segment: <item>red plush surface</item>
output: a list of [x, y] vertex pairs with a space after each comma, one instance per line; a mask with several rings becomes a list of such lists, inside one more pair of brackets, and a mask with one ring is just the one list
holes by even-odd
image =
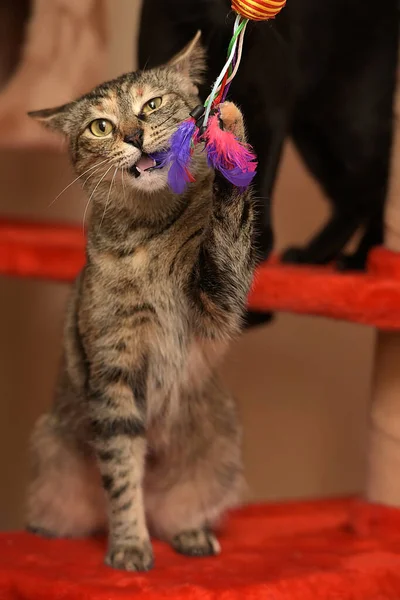
[[381, 247], [374, 248], [370, 254], [367, 272], [339, 272], [330, 267], [281, 265], [275, 258], [258, 268], [249, 301], [250, 306], [260, 310], [264, 308], [280, 311], [314, 315], [350, 321], [389, 330], [400, 330], [400, 255]]
[[221, 533], [222, 554], [218, 557], [197, 559], [178, 556], [166, 544], [154, 543], [156, 563], [154, 570], [146, 574], [118, 572], [103, 565], [104, 540], [44, 540], [25, 533], [4, 533], [0, 535], [0, 600], [114, 600], [123, 599], [154, 600], [158, 599], [197, 600], [400, 600], [400, 510], [366, 505], [350, 500], [330, 500], [325, 501], [253, 506], [238, 511], [229, 517]]
[[[385, 329], [400, 329], [400, 255], [380, 247], [371, 252], [368, 273], [339, 273], [328, 267], [302, 267], [281, 265], [274, 259], [258, 268], [248, 304], [254, 309], [283, 311], [324, 316], [370, 325]], [[0, 226], [0, 274], [24, 277], [42, 278], [59, 281], [71, 281], [84, 263], [84, 235], [81, 227], [73, 225], [63, 225], [1, 221]]]
[[72, 281], [84, 264], [84, 255], [85, 239], [83, 229], [75, 225], [0, 220], [0, 274], [21, 277], [37, 278], [67, 282]]

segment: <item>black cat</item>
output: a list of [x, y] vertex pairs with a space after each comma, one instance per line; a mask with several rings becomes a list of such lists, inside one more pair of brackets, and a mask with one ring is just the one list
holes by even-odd
[[[377, 6], [372, 0], [288, 0], [287, 5], [273, 22], [250, 23], [246, 34], [244, 54], [240, 68], [231, 88], [231, 96], [241, 107], [246, 117], [250, 140], [258, 155], [259, 165], [255, 186], [260, 205], [257, 240], [261, 258], [266, 258], [271, 250], [273, 239], [270, 220], [270, 202], [285, 137], [291, 136], [309, 170], [318, 181], [332, 204], [332, 214], [329, 220], [305, 247], [286, 249], [282, 259], [288, 262], [322, 264], [335, 260], [341, 268], [363, 268], [370, 246], [382, 243], [383, 209], [387, 188], [393, 129], [393, 104], [396, 78], [399, 34], [398, 0], [386, 0]], [[143, 0], [139, 45], [139, 62], [141, 67], [163, 63], [201, 28], [208, 51], [209, 77], [202, 91], [204, 98], [224, 64], [234, 16], [228, 0]], [[354, 254], [345, 256], [341, 252], [354, 233], [362, 227], [364, 233]]]

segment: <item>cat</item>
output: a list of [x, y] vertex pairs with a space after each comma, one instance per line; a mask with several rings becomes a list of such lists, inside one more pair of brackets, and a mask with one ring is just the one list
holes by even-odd
[[[258, 156], [259, 167], [254, 189], [256, 198], [260, 199], [257, 213], [256, 238], [260, 259], [267, 258], [273, 246], [270, 205], [285, 139], [290, 136], [311, 174], [316, 178], [332, 206], [332, 215], [318, 233], [303, 247], [288, 248], [282, 255], [285, 262], [323, 264], [334, 260], [340, 269], [364, 269], [370, 247], [382, 243], [384, 202], [387, 190], [393, 130], [393, 103], [396, 81], [399, 32], [398, 0], [386, 0], [376, 11], [376, 4], [371, 0], [290, 0], [274, 21], [250, 23], [247, 30], [242, 62], [231, 88], [232, 97], [245, 113], [249, 139]], [[210, 60], [207, 82], [201, 91], [204, 98], [224, 63], [234, 17], [230, 0], [143, 0], [139, 41], [139, 64], [154, 66], [186, 41], [198, 27], [202, 29]], [[359, 228], [364, 232], [354, 253], [346, 255], [342, 252], [350, 239]]]
[[[154, 565], [149, 530], [187, 556], [217, 555], [220, 547], [212, 528], [227, 509], [237, 504], [243, 483], [241, 455], [241, 431], [232, 397], [219, 382], [215, 367], [232, 337], [238, 334], [255, 263], [252, 245], [253, 209], [251, 191], [239, 190], [209, 168], [200, 145], [195, 152], [191, 167], [196, 179], [180, 197], [167, 187], [167, 167], [161, 169], [149, 155], [167, 148], [172, 133], [199, 103], [198, 88], [205, 65], [204, 53], [198, 35], [164, 67], [127, 74], [102, 85], [76, 101], [58, 108], [36, 111], [30, 116], [68, 137], [71, 157], [78, 176], [87, 178], [87, 188], [92, 208], [89, 218], [86, 263], [75, 284], [66, 317], [63, 360], [54, 406], [37, 423], [32, 436], [33, 477], [28, 495], [28, 530], [45, 535], [80, 537], [108, 527], [107, 564], [120, 570], [145, 571]], [[245, 132], [241, 111], [228, 101], [220, 107], [221, 126], [244, 142]]]

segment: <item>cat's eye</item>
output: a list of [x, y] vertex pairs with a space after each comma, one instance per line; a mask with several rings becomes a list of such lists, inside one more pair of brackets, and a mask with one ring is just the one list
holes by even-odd
[[158, 109], [161, 105], [162, 103], [162, 99], [161, 97], [157, 97], [150, 100], [143, 106], [142, 111], [145, 114], [147, 114]]
[[113, 126], [112, 122], [106, 119], [96, 119], [89, 124], [89, 129], [92, 134], [97, 137], [104, 137], [109, 135], [113, 130]]

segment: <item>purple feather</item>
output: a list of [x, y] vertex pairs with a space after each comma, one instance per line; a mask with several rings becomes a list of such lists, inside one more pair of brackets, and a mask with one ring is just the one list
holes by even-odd
[[[218, 167], [218, 169], [224, 177], [226, 179], [235, 186], [239, 188], [244, 189], [248, 187], [252, 181], [255, 175], [255, 164], [253, 171], [248, 170], [244, 170], [240, 167], [237, 166], [233, 168], [227, 168], [220, 164]], [[215, 166], [211, 164], [210, 166]]]
[[171, 137], [171, 144], [169, 152], [169, 159], [171, 164], [168, 175], [168, 182], [172, 190], [176, 193], [180, 194], [184, 191], [188, 182], [195, 181], [188, 168], [192, 152], [192, 140], [196, 127], [194, 120], [190, 119], [182, 123]]
[[152, 159], [156, 161], [156, 168], [161, 168], [165, 166], [169, 163], [169, 152], [170, 151], [167, 150], [163, 151], [158, 151], [148, 155], [152, 158]]
[[168, 151], [152, 153], [152, 158], [157, 161], [159, 168], [169, 165], [168, 182], [173, 192], [179, 194], [183, 193], [188, 182], [195, 181], [189, 170], [189, 165], [192, 152], [192, 140], [196, 127], [194, 119], [190, 119], [183, 122], [173, 134], [170, 141], [170, 148]]

